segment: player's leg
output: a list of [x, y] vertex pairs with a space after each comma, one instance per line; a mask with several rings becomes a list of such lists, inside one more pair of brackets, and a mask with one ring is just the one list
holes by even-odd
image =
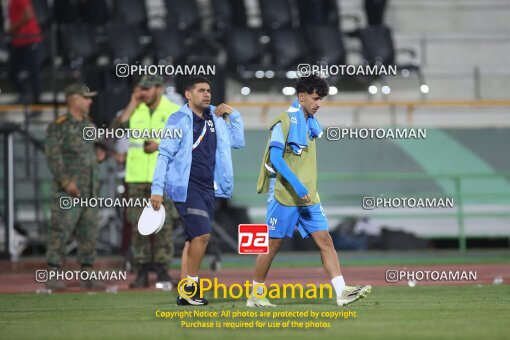
[[272, 262], [278, 251], [280, 247], [283, 242], [283, 238], [269, 238], [269, 249], [268, 254], [261, 254], [257, 256], [256, 260], [254, 273], [253, 277], [254, 281], [262, 283], [265, 282], [268, 273], [271, 266]]
[[337, 305], [342, 306], [349, 304], [359, 299], [363, 298], [370, 293], [372, 287], [368, 285], [362, 286], [346, 286], [344, 278], [341, 273], [338, 255], [334, 247], [331, 237], [327, 231], [316, 231], [311, 234], [320, 251], [323, 266], [330, 278], [337, 297]]
[[268, 208], [266, 218], [269, 230], [269, 247], [268, 254], [261, 254], [257, 256], [253, 278], [253, 289], [251, 293], [252, 296], [247, 300], [247, 307], [276, 307], [264, 296], [262, 296], [264, 291], [265, 281], [273, 260], [283, 242], [284, 237], [292, 238], [299, 212], [297, 207], [293, 207], [283, 206], [274, 199], [268, 203]]
[[255, 268], [253, 276], [251, 296], [247, 301], [247, 307], [275, 307], [276, 305], [272, 304], [264, 295], [263, 297], [264, 291], [265, 281], [273, 260], [283, 242], [283, 238], [269, 238], [269, 248], [267, 254], [259, 254], [256, 259]]
[[300, 216], [298, 222], [298, 228], [303, 238], [312, 236], [320, 251], [322, 262], [325, 270], [330, 278], [337, 297], [337, 305], [342, 306], [349, 304], [368, 295], [371, 290], [371, 286], [346, 286], [343, 275], [342, 277], [338, 256], [329, 233], [326, 215], [320, 203], [312, 206], [300, 207]]
[[184, 290], [183, 294], [179, 294], [177, 301], [177, 305], [207, 305], [208, 303], [207, 299], [203, 296], [200, 290], [199, 279], [199, 269], [207, 247], [207, 245], [210, 239], [210, 233], [194, 236], [196, 237], [191, 236], [188, 243], [189, 245], [185, 256], [183, 253], [185, 265], [186, 263], [186, 279], [187, 279], [195, 283], [187, 283], [182, 289]]
[[189, 242], [188, 250], [183, 252], [184, 262], [186, 270], [186, 278], [195, 282], [194, 284], [190, 283], [184, 286], [183, 290], [177, 300], [177, 305], [204, 305], [208, 304], [207, 299], [203, 297], [198, 287], [195, 294], [188, 292], [193, 292], [195, 289], [194, 285], [199, 287], [199, 269], [211, 236], [212, 227], [211, 222], [214, 216], [214, 211], [215, 205], [214, 196], [209, 196], [193, 191], [188, 191], [187, 201], [183, 203], [174, 203], [183, 222], [186, 237]]
[[334, 247], [333, 242], [331, 237], [327, 231], [316, 231], [311, 234], [314, 240], [320, 251], [321, 258], [323, 266], [329, 277], [332, 279], [338, 276], [343, 275], [341, 273], [339, 261], [337, 253]]
[[187, 277], [198, 277], [200, 266], [206, 251], [206, 249], [211, 237], [212, 228], [212, 224], [214, 217], [216, 204], [214, 196], [192, 195], [191, 199], [195, 201], [194, 208], [187, 207], [188, 222], [191, 221], [194, 226], [194, 230], [190, 234], [194, 238], [190, 240], [187, 254]]
[[187, 266], [188, 276], [193, 277], [198, 277], [199, 273], [200, 265], [205, 254], [206, 248], [208, 243], [210, 239], [211, 233], [198, 236], [190, 240], [189, 245], [187, 262]]

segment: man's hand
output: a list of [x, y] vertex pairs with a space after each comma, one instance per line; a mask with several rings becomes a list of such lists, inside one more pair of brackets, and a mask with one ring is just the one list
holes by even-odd
[[137, 108], [141, 102], [142, 98], [141, 97], [141, 90], [139, 87], [135, 87], [132, 93], [131, 98], [129, 103], [122, 113], [119, 119], [120, 122], [123, 123], [129, 120], [131, 116], [131, 115]]
[[74, 181], [69, 182], [65, 188], [65, 191], [70, 195], [74, 197], [78, 197], [80, 196], [80, 192], [76, 185]]
[[139, 87], [135, 87], [133, 91], [131, 96], [129, 105], [132, 106], [136, 107], [135, 108], [140, 104], [141, 100], [141, 90]]
[[151, 195], [151, 198], [150, 198], [152, 206], [154, 209], [154, 210], [158, 211], [159, 210], [161, 205], [163, 201], [163, 196], [161, 195]]
[[311, 203], [311, 199], [309, 195], [310, 194], [307, 194], [305, 195], [301, 198], [305, 204], [309, 205]]
[[158, 150], [159, 144], [153, 141], [145, 141], [144, 144], [144, 152], [149, 154], [154, 152]]
[[295, 177], [296, 182], [291, 184], [296, 192], [297, 196], [307, 205], [311, 203], [311, 199], [308, 191], [306, 187], [296, 178]]
[[223, 116], [225, 114], [230, 115], [233, 111], [234, 109], [228, 105], [224, 103], [218, 105], [215, 110], [214, 113], [217, 117]]

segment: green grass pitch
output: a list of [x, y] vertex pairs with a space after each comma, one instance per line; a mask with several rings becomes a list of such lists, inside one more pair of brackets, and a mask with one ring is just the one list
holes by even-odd
[[[176, 294], [172, 292], [121, 292], [117, 294], [100, 293], [94, 294], [79, 293], [73, 294], [9, 294], [0, 296], [0, 339], [40, 338], [45, 339], [90, 339], [94, 338], [109, 339], [181, 339], [198, 338], [206, 340], [217, 339], [270, 339], [279, 338], [296, 340], [301, 339], [415, 339], [419, 338], [442, 339], [507, 339], [510, 332], [510, 285], [460, 286], [374, 287], [372, 293], [365, 299], [346, 307], [336, 307], [333, 300], [303, 300], [289, 299], [272, 301], [280, 305], [274, 309], [251, 309], [244, 306], [245, 300], [211, 299], [211, 305], [204, 307], [175, 307]], [[211, 311], [229, 310], [234, 311], [295, 311], [299, 310], [328, 311], [348, 310], [356, 311], [357, 318], [341, 319], [331, 322], [331, 328], [306, 330], [302, 329], [181, 329], [179, 320], [156, 318], [155, 311], [198, 310]]]

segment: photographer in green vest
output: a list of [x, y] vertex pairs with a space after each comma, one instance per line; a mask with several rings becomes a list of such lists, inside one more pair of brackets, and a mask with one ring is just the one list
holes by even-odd
[[[135, 199], [150, 199], [152, 179], [158, 154], [158, 147], [160, 142], [159, 133], [163, 131], [167, 120], [170, 115], [179, 110], [179, 105], [169, 101], [164, 95], [164, 82], [161, 76], [144, 76], [133, 91], [130, 102], [120, 115], [115, 120], [113, 126], [117, 128], [130, 128], [131, 136], [129, 143], [129, 147], [126, 158], [126, 170], [125, 181], [128, 187], [129, 197]], [[138, 220], [144, 208], [136, 207], [129, 207], [127, 212], [128, 220], [132, 227], [131, 244], [134, 264], [137, 269], [137, 278], [130, 284], [130, 288], [140, 288], [149, 286], [149, 272], [152, 268], [157, 273], [156, 288], [171, 287], [171, 279], [167, 271], [173, 256], [172, 220], [177, 214], [172, 202], [168, 199], [165, 206], [166, 212], [165, 224], [159, 233], [154, 235], [153, 249], [151, 253], [151, 246], [150, 237], [139, 235], [137, 228]], [[138, 136], [140, 131], [144, 138], [133, 138], [133, 135]], [[146, 139], [147, 134], [152, 138]], [[138, 134], [134, 133], [135, 129]]]

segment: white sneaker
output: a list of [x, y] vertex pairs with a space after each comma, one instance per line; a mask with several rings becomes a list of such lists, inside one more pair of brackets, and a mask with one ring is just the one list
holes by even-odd
[[367, 296], [371, 291], [372, 286], [368, 285], [364, 285], [362, 286], [346, 286], [341, 295], [341, 296], [337, 297], [337, 306], [344, 306], [363, 298]]
[[253, 297], [247, 300], [246, 306], [249, 307], [275, 307], [277, 306], [271, 303], [270, 303], [268, 299], [264, 297], [265, 298], [261, 298]]

